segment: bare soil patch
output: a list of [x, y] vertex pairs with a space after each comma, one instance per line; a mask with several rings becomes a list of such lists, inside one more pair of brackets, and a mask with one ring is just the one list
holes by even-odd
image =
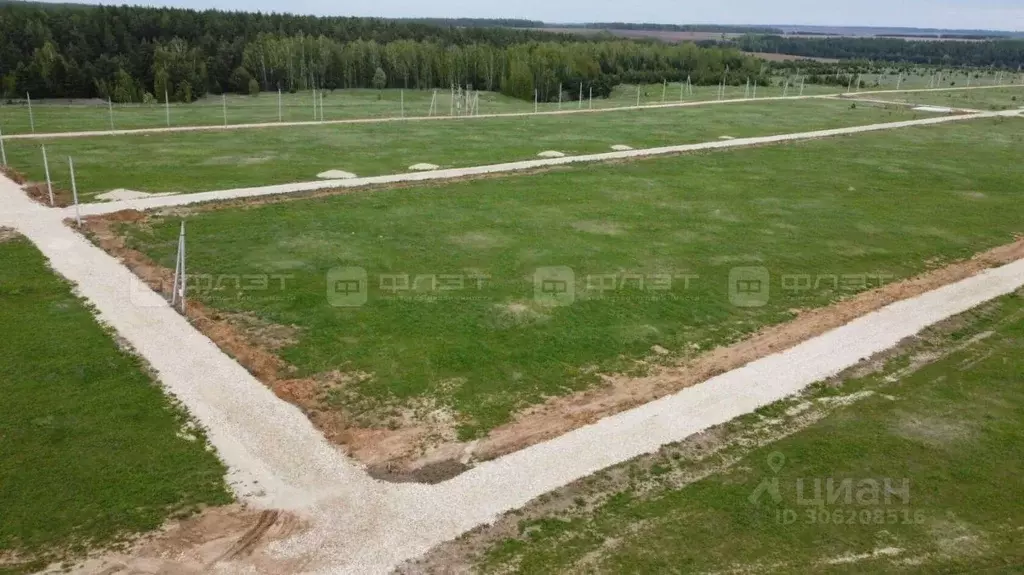
[[[198, 575], [212, 572], [213, 566], [222, 569], [233, 564], [239, 572], [268, 573], [291, 573], [303, 571], [301, 561], [272, 559], [264, 551], [270, 543], [287, 538], [305, 529], [305, 522], [296, 516], [275, 510], [254, 510], [235, 505], [207, 510], [189, 519], [170, 522], [157, 532], [142, 537], [127, 549], [103, 554], [90, 558], [71, 569], [70, 573], [100, 573], [107, 575], [149, 573], [159, 573], [163, 575]], [[52, 566], [47, 572], [68, 572], [60, 566]]]
[[15, 230], [11, 228], [0, 226], [0, 243], [11, 241], [20, 237], [20, 234]]
[[[275, 353], [298, 335], [294, 327], [269, 325], [251, 317], [222, 313], [192, 301], [186, 313], [193, 325], [285, 400], [299, 407], [331, 442], [345, 447], [350, 456], [363, 463], [374, 476], [393, 481], [437, 482], [455, 476], [476, 462], [498, 457], [558, 436], [606, 417], [663, 397], [766, 356], [778, 353], [897, 301], [912, 298], [994, 267], [1024, 258], [1024, 238], [957, 263], [949, 264], [900, 282], [889, 284], [820, 309], [800, 311], [793, 321], [768, 327], [737, 343], [681, 359], [674, 365], [663, 366], [665, 355], [653, 350], [647, 376], [635, 377], [619, 374], [602, 374], [603, 384], [586, 391], [552, 399], [520, 412], [512, 421], [492, 430], [487, 436], [472, 442], [459, 442], [452, 432], [455, 422], [444, 416], [444, 406], [378, 406], [357, 417], [351, 407], [358, 401], [349, 384], [368, 374], [324, 373], [304, 378], [293, 377], [296, 370]], [[113, 228], [116, 221], [143, 224], [148, 215], [132, 210], [84, 220], [86, 229], [98, 245], [121, 260], [154, 289], [169, 295], [174, 271], [159, 266], [142, 253], [128, 248]], [[529, 311], [513, 302], [495, 314], [506, 321], [532, 321]]]
[[[26, 176], [20, 172], [10, 167], [0, 166], [0, 172], [13, 181], [21, 186], [30, 198], [43, 205], [50, 206], [49, 197], [49, 192], [45, 183], [29, 182]], [[71, 191], [53, 187], [54, 207], [65, 207], [73, 205], [73, 195]]]

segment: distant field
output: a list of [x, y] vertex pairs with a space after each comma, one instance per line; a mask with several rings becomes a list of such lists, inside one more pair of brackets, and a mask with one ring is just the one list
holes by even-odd
[[365, 176], [406, 172], [411, 165], [426, 162], [448, 168], [533, 159], [540, 151], [555, 150], [574, 155], [610, 151], [612, 145], [623, 144], [636, 148], [713, 141], [723, 136], [744, 137], [859, 125], [924, 117], [921, 113], [863, 105], [851, 110], [848, 103], [829, 100], [803, 100], [790, 102], [754, 102], [705, 107], [634, 110], [596, 114], [538, 116], [457, 121], [310, 126], [239, 131], [177, 133], [6, 142], [9, 163], [35, 181], [45, 181], [39, 144], [46, 144], [56, 188], [70, 190], [67, 156], [74, 157], [78, 190], [87, 201], [93, 194], [120, 188], [150, 192], [191, 192], [315, 180], [322, 171], [338, 169]]
[[736, 33], [678, 31], [636, 30], [620, 29], [608, 29], [574, 28], [542, 28], [537, 30], [559, 33], [569, 33], [589, 36], [604, 33], [608, 33], [615, 36], [626, 38], [654, 38], [669, 42], [712, 40], [718, 40], [742, 36], [744, 34]]
[[[429, 116], [434, 91], [417, 90], [386, 90], [354, 89], [324, 92], [323, 117], [326, 121], [344, 119], [402, 117], [403, 103], [406, 116]], [[209, 96], [189, 104], [171, 103], [169, 126], [223, 125], [226, 105], [228, 124], [277, 122], [279, 118], [278, 95], [274, 92], [253, 96], [227, 95], [224, 100], [219, 96]], [[111, 111], [105, 101], [33, 101], [32, 114], [36, 133], [111, 130]], [[163, 103], [147, 104], [113, 104], [113, 127], [117, 129], [155, 128], [168, 125], [168, 113]], [[582, 106], [576, 101], [568, 101], [569, 93], [579, 97], [578, 87], [564, 86], [568, 98], [561, 106], [556, 102], [540, 103], [536, 109], [543, 111], [566, 109], [632, 106], [637, 105], [637, 85], [619, 85], [608, 99], [596, 98], [591, 102], [587, 93]], [[692, 94], [682, 92], [677, 82], [666, 87], [660, 84], [640, 87], [640, 104], [655, 104], [663, 101], [672, 102], [717, 99], [718, 86], [692, 86]], [[479, 114], [526, 113], [535, 111], [533, 102], [507, 97], [497, 93], [481, 91], [479, 103]], [[314, 121], [312, 92], [281, 95], [280, 119], [286, 122]], [[31, 133], [28, 104], [22, 101], [11, 104], [0, 104], [0, 129], [5, 135]], [[438, 90], [433, 114], [438, 116], [465, 115], [454, 106], [450, 90]], [[729, 87], [725, 97], [743, 97], [744, 87]], [[762, 96], [781, 95], [781, 89], [762, 88]], [[825, 92], [839, 91], [833, 87]]]
[[[657, 345], [674, 355], [709, 349], [793, 317], [793, 310], [815, 308], [862, 290], [1010, 241], [1023, 230], [1016, 183], [1024, 177], [1022, 119], [1000, 119], [907, 129], [789, 145], [634, 162], [620, 165], [568, 168], [544, 174], [343, 195], [236, 210], [200, 211], [189, 216], [191, 274], [215, 278], [277, 273], [288, 277], [286, 284], [251, 293], [236, 285], [197, 287], [192, 296], [218, 312], [273, 334], [272, 326], [286, 326], [287, 338], [267, 340], [291, 370], [281, 375], [309, 382], [317, 410], [333, 411], [369, 425], [402, 427], [405, 415], [439, 409], [460, 438], [480, 437], [524, 407], [599, 384], [597, 374], [629, 371]], [[758, 307], [736, 307], [726, 287], [733, 267], [763, 267], [773, 277], [884, 274], [888, 280], [863, 280], [859, 286], [790, 291], [773, 281], [771, 299]], [[130, 243], [166, 268], [172, 268], [180, 216], [173, 214], [126, 227]], [[573, 276], [576, 298], [562, 306], [536, 295], [538, 272]], [[332, 286], [360, 270], [370, 287], [364, 299], [352, 299]], [[637, 286], [637, 277], [652, 283], [666, 274], [677, 279], [663, 290]], [[392, 289], [402, 275], [428, 278], [405, 289]], [[449, 277], [447, 288], [438, 288], [429, 278]], [[591, 278], [613, 278], [611, 292]]]
[[[314, 121], [312, 92], [282, 94], [279, 114], [277, 92], [253, 96], [227, 95], [224, 100], [218, 96], [209, 96], [189, 104], [171, 103], [169, 116], [163, 103], [143, 104], [114, 104], [111, 112], [105, 101], [57, 100], [33, 101], [32, 116], [36, 133], [110, 130], [112, 125], [116, 129], [157, 128], [167, 126], [220, 125], [225, 123], [225, 106], [228, 124], [258, 123], [289, 122]], [[365, 118], [400, 118], [405, 111], [405, 116], [428, 116], [434, 91], [419, 90], [387, 90], [355, 89], [326, 91], [323, 100], [323, 117], [326, 121]], [[677, 83], [641, 85], [639, 104], [646, 105], [668, 102], [713, 100], [718, 98], [718, 86], [691, 86], [692, 94]], [[542, 111], [633, 106], [637, 104], [637, 86], [625, 84], [616, 87], [609, 99], [597, 98], [591, 103], [586, 93], [583, 104], [568, 100], [570, 95], [578, 96], [578, 87], [563, 86], [567, 99], [560, 105], [556, 102], [540, 103], [535, 109]], [[6, 135], [32, 133], [27, 102], [0, 103], [0, 130]], [[480, 91], [479, 114], [529, 113], [535, 110], [532, 102], [507, 97], [497, 93]], [[866, 74], [861, 77], [867, 89], [896, 89], [899, 77], [893, 74]], [[438, 90], [433, 116], [463, 115], [453, 104], [450, 90]], [[759, 86], [758, 97], [782, 96], [785, 77], [774, 77], [771, 86]], [[845, 91], [845, 86], [806, 84], [805, 95], [832, 94]], [[903, 76], [902, 89], [930, 87], [929, 76]], [[967, 77], [964, 73], [946, 77], [937, 87], [967, 86]], [[746, 92], [744, 83], [726, 87], [724, 98], [743, 98]], [[990, 85], [994, 83], [994, 75], [972, 78], [972, 85]], [[792, 59], [786, 55], [762, 54], [767, 59]], [[789, 90], [788, 95], [796, 95], [799, 90]]]
[[184, 412], [173, 406], [137, 358], [121, 350], [109, 332], [94, 319], [92, 311], [48, 268], [42, 255], [26, 239], [12, 239], [0, 228], [0, 322], [5, 331], [0, 358], [0, 511], [0, 573], [35, 572], [53, 561], [82, 556], [84, 552], [119, 541], [124, 537], [157, 529], [167, 518], [231, 501], [223, 479], [226, 470], [207, 446], [201, 430], [191, 428]]
[[972, 109], [997, 110], [1015, 109], [1024, 107], [1024, 85], [1007, 88], [998, 88], [979, 90], [961, 90], [900, 94], [900, 93], [873, 95], [872, 98], [921, 105], [930, 105]]
[[807, 60], [811, 60], [819, 62], [834, 63], [841, 61], [837, 59], [823, 58], [808, 57], [774, 53], [758, 52], [744, 52], [747, 54], [761, 58], [768, 61], [784, 61]]
[[873, 369], [878, 373], [855, 375], [815, 386], [811, 390], [647, 456], [607, 469], [546, 496], [486, 527], [444, 545], [409, 572], [436, 572], [428, 568], [477, 573], [907, 573], [1017, 573], [1024, 565], [1022, 489], [1017, 479], [1024, 471], [1024, 356], [1019, 351], [1024, 332], [1024, 292], [1017, 292], [930, 329]]

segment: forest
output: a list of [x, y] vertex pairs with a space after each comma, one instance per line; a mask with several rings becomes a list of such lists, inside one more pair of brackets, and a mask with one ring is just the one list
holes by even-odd
[[[717, 84], [728, 69], [731, 83], [761, 78], [762, 62], [733, 48], [616, 40], [591, 40], [573, 35], [522, 29], [442, 26], [411, 20], [321, 17], [150, 8], [10, 3], [0, 5], [0, 94], [9, 98], [101, 98], [123, 103], [156, 100], [191, 101], [209, 93], [236, 92], [257, 95], [260, 91], [355, 88], [447, 88], [454, 85], [497, 91], [523, 99], [557, 100], [559, 85], [593, 87], [595, 96], [606, 96], [617, 83], [691, 80], [698, 84]], [[572, 98], [576, 90], [567, 90], [563, 97]]]
[[866, 38], [838, 37], [816, 38], [748, 35], [718, 44], [738, 47], [743, 51], [776, 53], [810, 57], [898, 62], [944, 66], [992, 67], [1015, 70], [1024, 63], [1024, 39], [1004, 39], [984, 41], [965, 41], [949, 40], [919, 41], [884, 37]]

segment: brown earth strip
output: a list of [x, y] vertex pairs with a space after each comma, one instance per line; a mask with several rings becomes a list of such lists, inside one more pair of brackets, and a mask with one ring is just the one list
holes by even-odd
[[[158, 573], [162, 575], [200, 575], [213, 572], [214, 564], [222, 571], [225, 567], [236, 566], [234, 570], [224, 572], [293, 573], [303, 572], [303, 561], [274, 559], [265, 550], [270, 543], [285, 539], [306, 529], [305, 522], [296, 516], [273, 510], [251, 510], [237, 504], [223, 507], [212, 508], [185, 520], [170, 522], [157, 532], [143, 536], [127, 549], [97, 555], [82, 562], [69, 572], [111, 575], [126, 575], [146, 573]], [[45, 572], [64, 573], [69, 570], [63, 565], [55, 565]]]
[[[676, 392], [769, 355], [780, 352], [895, 302], [911, 298], [998, 266], [1024, 258], [1024, 237], [1014, 242], [900, 282], [889, 284], [822, 308], [802, 311], [791, 322], [767, 327], [734, 345], [714, 349], [671, 366], [650, 365], [650, 374], [639, 378], [618, 374], [602, 375], [603, 384], [590, 390], [556, 398], [518, 413], [511, 422], [494, 429], [476, 442], [459, 442], [438, 428], [439, 423], [420, 417], [406, 417], [397, 425], [384, 426], [356, 418], [344, 405], [329, 401], [329, 391], [345, 390], [346, 384], [365, 376], [334, 371], [295, 379], [296, 369], [275, 354], [282, 342], [296, 336], [291, 327], [254, 324], [253, 318], [223, 313], [192, 300], [186, 314], [195, 327], [275, 392], [277, 396], [299, 407], [331, 442], [345, 447], [349, 455], [366, 466], [373, 476], [391, 481], [439, 482], [459, 474], [475, 462], [495, 458], [555, 437], [598, 420]], [[152, 288], [169, 296], [174, 271], [160, 266], [139, 251], [128, 248], [114, 228], [119, 221], [145, 225], [148, 215], [131, 210], [84, 220], [84, 227], [95, 243], [118, 258]]]
[[[9, 179], [20, 185], [29, 197], [39, 203], [46, 206], [50, 206], [49, 197], [49, 192], [45, 183], [29, 182], [27, 177], [20, 172], [8, 166], [0, 166], [0, 172]], [[65, 207], [73, 205], [73, 195], [71, 191], [57, 188], [53, 188], [54, 200], [53, 207]]]

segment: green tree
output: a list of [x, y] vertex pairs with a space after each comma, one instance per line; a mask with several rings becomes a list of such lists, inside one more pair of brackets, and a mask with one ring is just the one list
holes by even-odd
[[387, 76], [385, 72], [381, 67], [377, 67], [375, 71], [372, 79], [372, 83], [373, 87], [379, 90], [383, 90], [387, 85]]
[[250, 88], [250, 84], [253, 79], [249, 72], [246, 68], [239, 66], [233, 71], [231, 79], [231, 85], [236, 93], [243, 94], [249, 93]]
[[248, 86], [248, 92], [250, 96], [258, 96], [260, 92], [260, 87], [258, 81], [254, 78], [250, 78]]

